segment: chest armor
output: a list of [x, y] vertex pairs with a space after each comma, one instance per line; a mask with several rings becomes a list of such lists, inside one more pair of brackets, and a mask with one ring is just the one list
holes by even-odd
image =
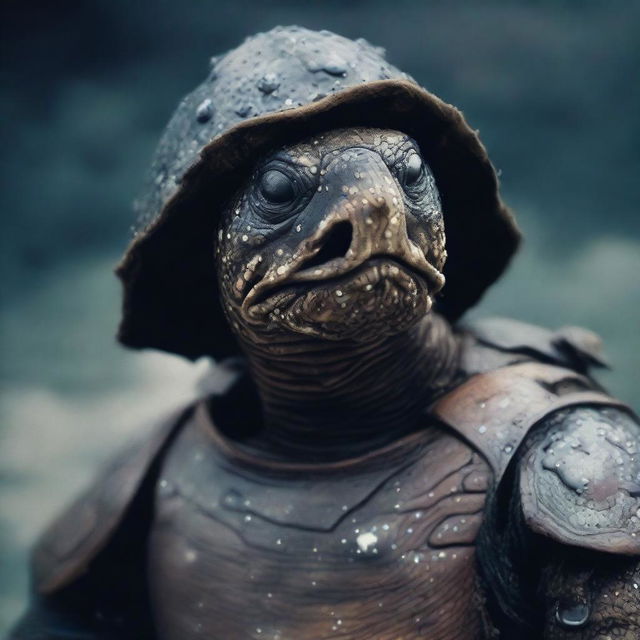
[[475, 638], [480, 623], [475, 594], [474, 541], [480, 525], [491, 471], [486, 461], [466, 442], [436, 425], [370, 455], [353, 460], [326, 465], [266, 464], [234, 450], [219, 437], [202, 404], [179, 436], [164, 465], [156, 500], [156, 517], [150, 547], [152, 598], [161, 638], [186, 640], [195, 637], [308, 639], [333, 638]]
[[422, 638], [472, 640], [484, 637], [482, 612], [475, 558], [475, 541], [481, 525], [487, 491], [501, 476], [530, 427], [551, 411], [577, 404], [610, 402], [609, 398], [591, 390], [582, 378], [562, 368], [534, 363], [526, 363], [476, 376], [443, 397], [425, 413], [425, 429], [361, 458], [328, 464], [291, 464], [266, 461], [243, 452], [220, 435], [202, 402], [176, 439], [164, 462], [156, 493], [155, 518], [148, 548], [152, 607], [160, 640], [221, 639], [233, 638], [389, 640]]

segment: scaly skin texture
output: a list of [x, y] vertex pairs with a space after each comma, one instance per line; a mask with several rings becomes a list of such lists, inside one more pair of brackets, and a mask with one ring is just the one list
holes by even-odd
[[433, 178], [416, 145], [408, 136], [395, 131], [365, 129], [333, 130], [282, 150], [260, 162], [247, 183], [230, 204], [218, 231], [217, 258], [220, 289], [225, 310], [248, 358], [263, 406], [266, 429], [257, 445], [298, 460], [348, 457], [384, 444], [418, 427], [419, 415], [434, 394], [450, 384], [456, 369], [458, 345], [447, 323], [431, 311], [434, 297], [444, 285], [445, 237], [441, 205]]
[[541, 587], [545, 594], [546, 623], [544, 633], [547, 640], [637, 640], [640, 636], [640, 609], [638, 605], [640, 585], [640, 563], [626, 558], [601, 556], [597, 557], [593, 554], [571, 552], [564, 548], [558, 548], [552, 562], [544, 569]]

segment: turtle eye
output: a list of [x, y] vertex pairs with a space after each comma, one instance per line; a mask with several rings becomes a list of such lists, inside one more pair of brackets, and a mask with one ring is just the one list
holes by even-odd
[[404, 185], [409, 187], [414, 186], [418, 183], [423, 174], [424, 165], [420, 156], [414, 153], [411, 156], [407, 162], [404, 173]]
[[260, 192], [267, 202], [275, 204], [285, 204], [290, 202], [295, 199], [296, 192], [294, 184], [291, 178], [290, 178], [281, 171], [272, 169], [267, 171], [262, 175], [260, 185]]

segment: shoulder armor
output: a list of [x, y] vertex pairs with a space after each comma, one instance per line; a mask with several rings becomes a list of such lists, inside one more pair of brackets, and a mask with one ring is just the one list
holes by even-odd
[[627, 413], [615, 408], [574, 407], [557, 413], [546, 419], [544, 427], [532, 435], [531, 444], [522, 459], [520, 471], [520, 494], [525, 521], [533, 531], [564, 544], [606, 552], [640, 556], [640, 425]]
[[32, 571], [34, 588], [41, 594], [50, 594], [69, 584], [84, 573], [89, 564], [107, 544], [124, 519], [125, 514], [148, 473], [153, 462], [179, 423], [183, 409], [154, 427], [151, 434], [142, 441], [128, 446], [104, 467], [89, 489], [77, 498], [45, 531], [35, 546], [32, 556]]
[[430, 408], [430, 412], [475, 446], [486, 458], [493, 470], [495, 482], [499, 482], [503, 474], [522, 442], [533, 427], [551, 415], [568, 407], [595, 405], [627, 408], [623, 404], [598, 390], [590, 379], [570, 369], [540, 362], [520, 362], [475, 375], [441, 397]]
[[45, 531], [35, 546], [32, 556], [33, 585], [37, 592], [46, 595], [70, 584], [84, 573], [89, 565], [107, 545], [123, 522], [129, 507], [138, 494], [145, 479], [149, 476], [154, 462], [165, 450], [191, 410], [196, 400], [210, 394], [223, 394], [238, 376], [238, 364], [230, 360], [220, 364], [213, 365], [203, 359], [195, 370], [194, 388], [153, 426], [145, 430], [146, 436], [134, 443], [130, 443], [104, 467], [89, 489], [73, 502]]
[[569, 367], [581, 372], [585, 371], [591, 366], [608, 366], [602, 354], [602, 344], [598, 335], [584, 328], [568, 326], [556, 331], [506, 318], [494, 317], [477, 320], [467, 325], [468, 330], [479, 342], [504, 351], [532, 356], [550, 362]]

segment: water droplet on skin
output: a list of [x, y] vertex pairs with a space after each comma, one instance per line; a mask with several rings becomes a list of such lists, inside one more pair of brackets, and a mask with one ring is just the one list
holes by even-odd
[[566, 605], [561, 605], [558, 603], [556, 610], [556, 619], [560, 625], [566, 628], [573, 628], [583, 626], [588, 620], [590, 612], [589, 607], [584, 603], [578, 603]]

